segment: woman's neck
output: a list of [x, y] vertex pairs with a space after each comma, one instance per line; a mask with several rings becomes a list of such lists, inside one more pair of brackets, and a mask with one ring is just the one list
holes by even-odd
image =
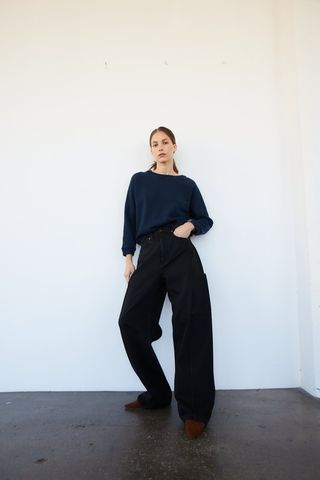
[[165, 167], [163, 168], [156, 168], [152, 169], [152, 171], [158, 174], [169, 175], [177, 175], [177, 173], [172, 169], [170, 169]]

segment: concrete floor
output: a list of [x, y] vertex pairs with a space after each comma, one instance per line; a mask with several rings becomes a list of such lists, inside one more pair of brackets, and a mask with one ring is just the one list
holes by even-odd
[[98, 480], [102, 479], [123, 480], [132, 479], [165, 480], [230, 480], [319, 480], [320, 473], [320, 400], [313, 398], [300, 389], [271, 389], [267, 390], [247, 390], [217, 391], [215, 408], [210, 422], [201, 437], [191, 440], [184, 436], [183, 424], [178, 416], [176, 402], [164, 409], [155, 411], [143, 410], [127, 412], [123, 408], [123, 404], [136, 398], [138, 392], [62, 392], [0, 393], [0, 480], [79, 480], [83, 479]]

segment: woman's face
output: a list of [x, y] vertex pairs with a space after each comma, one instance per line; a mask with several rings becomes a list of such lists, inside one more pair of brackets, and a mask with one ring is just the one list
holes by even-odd
[[161, 131], [157, 131], [152, 137], [151, 142], [151, 152], [154, 157], [155, 161], [160, 164], [170, 164], [173, 160], [173, 156], [176, 150], [176, 145], [172, 143], [172, 142], [168, 135]]

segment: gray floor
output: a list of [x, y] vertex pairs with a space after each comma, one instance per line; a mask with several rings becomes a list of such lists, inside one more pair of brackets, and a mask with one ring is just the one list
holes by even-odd
[[271, 389], [267, 390], [231, 390], [217, 391], [216, 402], [212, 418], [201, 438], [191, 440], [184, 436], [183, 425], [178, 416], [176, 402], [165, 409], [154, 411], [141, 410], [128, 412], [123, 409], [123, 404], [136, 398], [137, 393], [123, 392], [64, 392], [0, 393], [0, 480], [51, 480], [108, 479], [117, 480], [134, 479], [163, 480], [186, 479], [205, 480], [215, 479], [274, 480], [320, 480], [320, 400], [315, 399], [300, 389]]

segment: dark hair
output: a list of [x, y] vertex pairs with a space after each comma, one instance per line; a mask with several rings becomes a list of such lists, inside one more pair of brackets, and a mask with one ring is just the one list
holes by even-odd
[[[152, 131], [149, 138], [149, 144], [151, 148], [151, 146], [152, 138], [155, 133], [159, 131], [163, 132], [164, 133], [169, 137], [173, 144], [177, 144], [176, 143], [175, 137], [173, 133], [169, 128], [162, 126], [160, 126]], [[173, 168], [176, 173], [179, 173], [179, 171], [177, 167], [174, 158], [173, 161]], [[147, 170], [150, 170], [156, 167], [156, 161], [154, 161], [150, 168]]]

